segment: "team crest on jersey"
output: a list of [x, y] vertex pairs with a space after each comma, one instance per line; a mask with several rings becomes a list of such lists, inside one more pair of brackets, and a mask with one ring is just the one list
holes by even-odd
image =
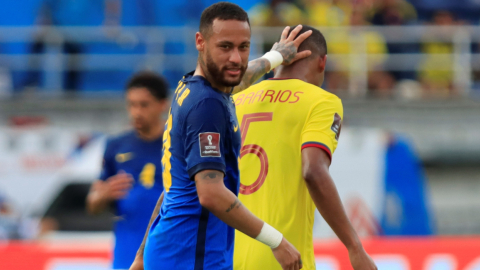
[[335, 139], [338, 141], [340, 135], [341, 129], [342, 120], [340, 115], [337, 113], [335, 113], [332, 126], [331, 125], [331, 130], [336, 134]]
[[200, 133], [199, 136], [200, 156], [203, 157], [221, 157], [220, 146], [220, 134], [218, 133], [208, 132], [206, 133]]

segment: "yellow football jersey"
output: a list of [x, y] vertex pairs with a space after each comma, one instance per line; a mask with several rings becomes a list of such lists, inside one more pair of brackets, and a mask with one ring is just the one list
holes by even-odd
[[[318, 87], [298, 79], [272, 79], [261, 82], [234, 96], [242, 139], [242, 147], [240, 153], [240, 176], [241, 182], [239, 198], [244, 205], [258, 217], [279, 230], [301, 253], [304, 269], [311, 270], [315, 269], [312, 233], [313, 227], [315, 206], [311, 198], [302, 175], [301, 149], [308, 147], [319, 147], [330, 155], [335, 151], [343, 117], [343, 109], [341, 101], [338, 97]], [[237, 231], [235, 241], [234, 270], [270, 270], [281, 269], [269, 247]]]

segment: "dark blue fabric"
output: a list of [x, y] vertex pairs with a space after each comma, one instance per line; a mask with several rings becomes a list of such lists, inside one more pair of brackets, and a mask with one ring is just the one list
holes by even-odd
[[208, 209], [202, 207], [202, 211], [199, 222], [198, 231], [197, 241], [196, 245], [195, 264], [194, 270], [203, 270], [204, 268], [205, 249], [206, 237], [208, 221], [209, 213]]
[[[204, 224], [205, 213], [198, 198], [195, 182], [191, 180], [200, 170], [213, 169], [224, 171], [225, 175], [224, 180], [225, 186], [236, 195], [240, 184], [239, 180], [238, 159], [240, 148], [240, 132], [234, 130], [234, 126], [238, 126], [234, 105], [229, 95], [212, 88], [209, 82], [200, 76], [194, 76], [190, 73], [185, 76], [175, 94], [172, 102], [171, 113], [172, 123], [170, 128], [168, 122], [165, 129], [170, 131], [164, 137], [164, 158], [163, 163], [164, 179], [171, 175], [171, 186], [165, 194], [160, 214], [151, 228], [145, 249], [144, 258], [145, 270], [172, 269], [197, 269], [194, 267], [204, 267], [204, 269], [233, 269], [233, 254], [234, 230], [209, 212]], [[219, 146], [221, 150], [221, 156], [201, 157], [199, 135], [202, 133], [219, 133]], [[200, 250], [203, 245], [205, 249], [203, 258], [199, 258]], [[205, 241], [204, 245], [196, 244]], [[203, 228], [206, 222], [205, 234]]]
[[[161, 161], [162, 138], [149, 142], [138, 138], [134, 132], [129, 132], [118, 137], [110, 139], [107, 144], [104, 156], [104, 162], [100, 178], [101, 180], [105, 180], [121, 171], [132, 175], [135, 181], [133, 186], [126, 197], [116, 202], [116, 214], [119, 218], [115, 225], [114, 231], [115, 237], [115, 242], [113, 266], [114, 269], [128, 269], [133, 261], [136, 253], [144, 237], [148, 224], [157, 201], [163, 190], [162, 176], [160, 159]], [[154, 183], [152, 187], [144, 186], [140, 180], [140, 176], [145, 167], [149, 163], [155, 166]], [[117, 158], [119, 154], [129, 154], [130, 156], [124, 160]]]
[[434, 233], [433, 220], [433, 215], [428, 202], [428, 188], [422, 166], [418, 157], [410, 145], [409, 141], [399, 136], [395, 136], [388, 147], [386, 155], [385, 196], [384, 208], [381, 223], [384, 235], [430, 235]]

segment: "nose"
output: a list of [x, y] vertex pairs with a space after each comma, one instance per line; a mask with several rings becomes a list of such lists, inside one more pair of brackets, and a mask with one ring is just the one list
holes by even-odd
[[231, 53], [229, 61], [236, 64], [240, 64], [241, 62], [241, 58], [240, 53], [238, 49], [239, 48], [234, 48], [232, 51], [232, 55]]

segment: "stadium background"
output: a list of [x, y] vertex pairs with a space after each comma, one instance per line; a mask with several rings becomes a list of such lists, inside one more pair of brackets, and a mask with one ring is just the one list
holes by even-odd
[[[382, 270], [412, 269], [471, 270], [480, 269], [480, 210], [480, 57], [480, 0], [244, 0], [236, 2], [249, 12], [253, 30], [251, 59], [261, 56], [276, 41], [283, 26], [301, 23], [317, 26], [326, 36], [329, 50], [325, 89], [342, 97], [345, 109], [345, 126], [332, 167], [332, 171], [352, 222], [365, 240], [366, 247]], [[83, 203], [89, 185], [98, 175], [105, 137], [129, 128], [123, 98], [123, 87], [130, 74], [147, 68], [165, 75], [173, 88], [181, 76], [195, 67], [196, 53], [193, 39], [202, 9], [217, 1], [91, 0], [22, 0], [1, 2], [0, 11], [0, 240], [0, 269], [56, 269], [108, 269], [112, 242], [111, 227], [114, 217], [107, 214], [96, 217], [86, 216]], [[315, 228], [318, 269], [348, 269], [347, 254], [318, 216]]]

